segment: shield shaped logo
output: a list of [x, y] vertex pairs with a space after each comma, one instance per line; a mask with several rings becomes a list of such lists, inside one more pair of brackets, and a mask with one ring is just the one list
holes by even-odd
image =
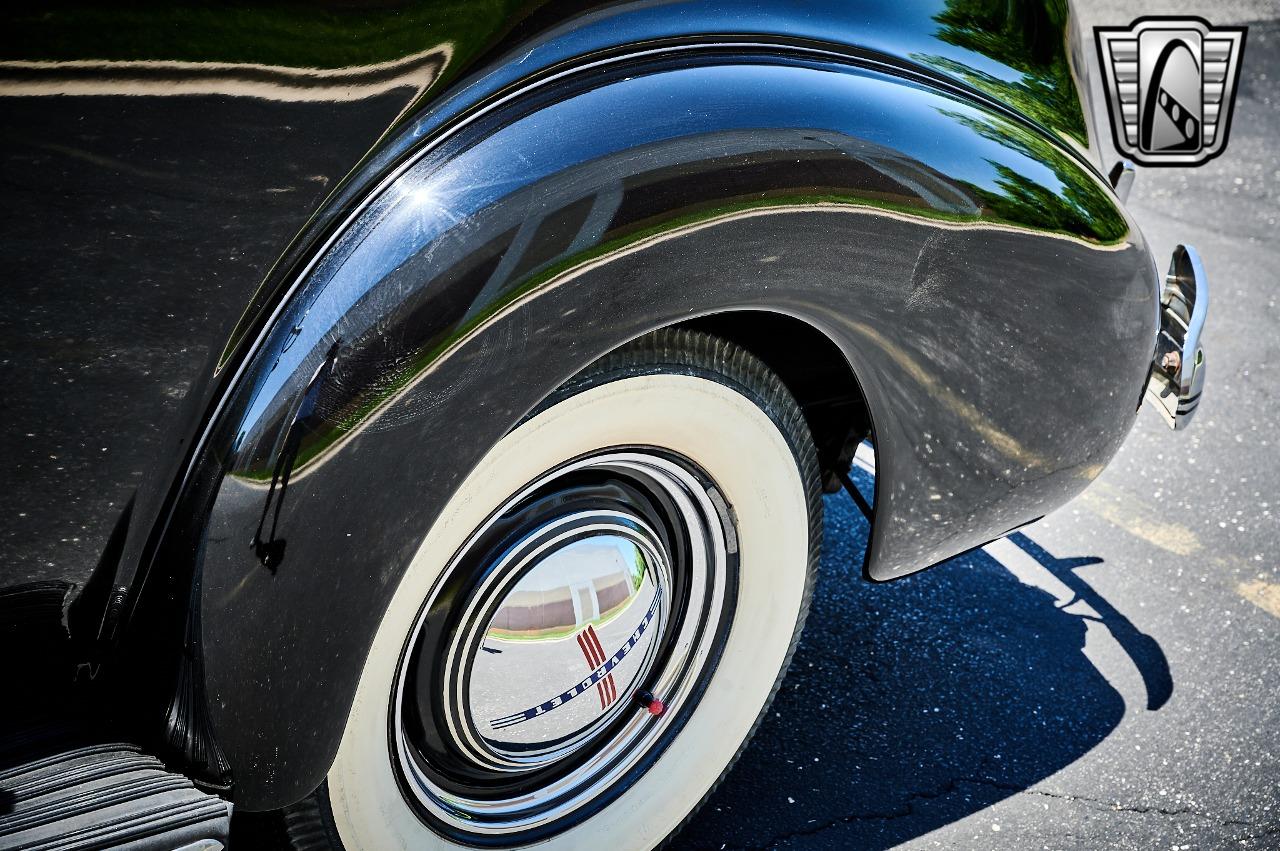
[[1145, 166], [1197, 166], [1225, 150], [1247, 27], [1214, 27], [1200, 18], [1142, 17], [1128, 27], [1095, 27], [1095, 35], [1115, 144], [1120, 151], [1133, 160]]

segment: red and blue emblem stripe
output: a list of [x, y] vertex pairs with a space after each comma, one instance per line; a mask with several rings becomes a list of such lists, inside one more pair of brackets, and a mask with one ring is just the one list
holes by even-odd
[[591, 670], [589, 675], [573, 687], [542, 703], [519, 712], [491, 720], [490, 727], [496, 729], [517, 725], [558, 708], [591, 688], [597, 688], [600, 697], [602, 710], [612, 705], [617, 699], [616, 687], [611, 672], [636, 645], [656, 615], [661, 599], [661, 593], [657, 593], [644, 617], [627, 640], [613, 655], [606, 659], [597, 634], [590, 624], [576, 637]]

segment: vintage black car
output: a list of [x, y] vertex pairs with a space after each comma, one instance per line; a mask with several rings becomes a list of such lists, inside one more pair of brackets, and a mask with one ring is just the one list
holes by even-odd
[[[656, 846], [676, 831], [734, 761], [778, 686], [803, 625], [818, 558], [824, 493], [847, 486], [873, 522], [864, 576], [890, 581], [986, 543], [1063, 505], [1099, 474], [1132, 427], [1144, 393], [1177, 429], [1199, 402], [1206, 282], [1194, 250], [1179, 247], [1165, 278], [1122, 202], [1133, 169], [1105, 162], [1088, 102], [1086, 48], [1064, 0], [906, 0], [897, 3], [674, 0], [343, 2], [310, 4], [50, 3], [10, 8], [0, 38], [3, 397], [0, 592], [5, 697], [0, 847], [215, 848], [227, 842], [230, 812], [280, 812], [297, 848]], [[847, 473], [861, 444], [875, 447], [876, 492], [858, 494]]]

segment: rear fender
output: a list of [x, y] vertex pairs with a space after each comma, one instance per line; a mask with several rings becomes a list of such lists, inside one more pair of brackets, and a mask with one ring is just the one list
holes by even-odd
[[786, 48], [714, 49], [704, 46], [599, 64], [512, 99], [422, 148], [318, 253], [258, 343], [198, 459], [199, 496], [180, 528], [198, 554], [201, 650], [212, 730], [235, 775], [237, 804], [251, 810], [285, 805], [316, 788], [331, 762], [380, 613], [433, 520], [478, 459], [555, 388], [598, 357], [648, 331], [699, 316], [737, 310], [771, 310], [808, 322], [843, 351], [869, 403], [878, 455], [876, 521], [865, 571], [876, 580], [899, 576], [973, 547], [1062, 503], [1095, 476], [1129, 429], [1154, 340], [1152, 264], [1140, 236], [1100, 177], [1048, 136], [980, 102], [903, 77]]

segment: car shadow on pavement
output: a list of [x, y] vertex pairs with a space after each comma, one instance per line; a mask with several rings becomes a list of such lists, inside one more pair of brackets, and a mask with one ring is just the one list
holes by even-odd
[[888, 848], [963, 818], [1029, 787], [1075, 761], [1105, 738], [1125, 715], [1125, 701], [1083, 652], [1090, 624], [1103, 628], [1133, 661], [1146, 685], [1148, 709], [1157, 709], [1169, 699], [1173, 686], [1164, 652], [1076, 573], [1078, 567], [1101, 563], [1097, 557], [1057, 558], [1022, 532], [1010, 536], [1000, 559], [981, 548], [921, 574], [879, 586], [862, 581], [860, 571], [868, 527], [845, 495], [828, 497], [822, 568], [804, 636], [786, 681], [748, 749], [717, 791], [673, 843], [676, 848], [798, 847], [807, 848]]

